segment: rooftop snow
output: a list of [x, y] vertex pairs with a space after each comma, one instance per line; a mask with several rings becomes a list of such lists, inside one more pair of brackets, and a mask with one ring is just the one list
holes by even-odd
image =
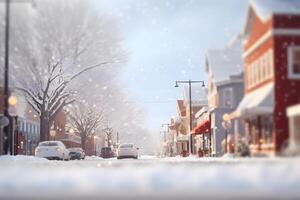
[[235, 75], [241, 74], [243, 72], [243, 68], [242, 49], [241, 44], [237, 45], [239, 46], [228, 47], [224, 49], [214, 50], [208, 50], [206, 54], [206, 56], [208, 67], [207, 71], [209, 71], [212, 73], [214, 82], [218, 82], [228, 80], [230, 79], [230, 76]]
[[250, 3], [250, 4], [260, 18], [265, 21], [273, 15], [276, 14], [300, 14], [300, 1], [298, 0], [251, 0]]

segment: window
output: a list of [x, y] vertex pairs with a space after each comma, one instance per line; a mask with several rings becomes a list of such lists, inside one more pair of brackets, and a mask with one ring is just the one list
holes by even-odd
[[300, 79], [300, 46], [296, 47], [293, 46], [288, 49], [288, 77], [292, 79]]
[[246, 82], [247, 80], [247, 87], [248, 89], [253, 87], [258, 84], [262, 83], [262, 82], [267, 80], [273, 77], [274, 70], [273, 69], [273, 51], [274, 50], [270, 49], [269, 50], [255, 60], [250, 64], [248, 65], [246, 77], [247, 76]]
[[42, 144], [41, 142], [39, 146], [58, 146], [58, 143], [56, 142], [43, 142]]
[[259, 67], [257, 59], [254, 63], [254, 71], [255, 69], [254, 76], [254, 84], [257, 85], [255, 84], [259, 83]]
[[252, 63], [249, 68], [249, 78], [250, 76], [249, 82], [249, 86], [252, 87], [254, 82], [254, 73], [253, 75], [254, 71], [254, 64]]
[[232, 106], [232, 89], [230, 88], [226, 89], [224, 89], [224, 107], [226, 107], [231, 108]]
[[273, 51], [271, 48], [268, 52], [267, 57], [268, 63], [267, 61], [268, 65], [267, 63], [268, 71], [268, 77], [272, 78], [274, 75], [274, 62], [273, 58], [274, 59], [273, 55]]
[[261, 70], [262, 76], [262, 80], [264, 81], [267, 77], [266, 76], [267, 72], [266, 74], [267, 66], [267, 61], [268, 57], [267, 54], [264, 54], [264, 56], [262, 56], [261, 61], [261, 66], [262, 64], [261, 68], [262, 72]]
[[262, 66], [261, 58], [264, 56], [260, 57], [257, 61], [257, 76], [258, 82], [259, 84], [262, 80], [262, 70], [263, 64]]

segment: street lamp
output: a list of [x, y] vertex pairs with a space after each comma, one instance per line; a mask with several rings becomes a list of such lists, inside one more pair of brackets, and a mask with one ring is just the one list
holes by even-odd
[[73, 128], [70, 128], [69, 131], [70, 134], [74, 134], [75, 132]]
[[189, 136], [189, 153], [191, 156], [193, 147], [192, 140], [192, 134], [191, 134], [193, 126], [192, 113], [192, 93], [191, 89], [192, 87], [192, 83], [202, 83], [202, 87], [205, 87], [205, 85], [204, 81], [192, 80], [188, 80], [184, 81], [175, 81], [175, 87], [177, 88], [179, 87], [179, 83], [182, 83], [189, 84], [189, 121], [190, 125]]
[[[4, 82], [3, 99], [4, 97], [3, 111], [4, 117], [8, 118], [9, 122], [10, 123], [11, 123], [11, 119], [9, 113], [9, 51], [10, 31], [10, 6], [11, 0], [5, 0], [5, 33], [4, 40], [5, 38], [4, 51]], [[11, 141], [12, 143], [12, 138], [11, 125], [10, 127], [9, 125], [4, 127], [4, 154], [12, 154], [12, 146]], [[35, 2], [32, 0], [24, 0], [24, 2], [31, 2], [32, 6], [35, 7]]]

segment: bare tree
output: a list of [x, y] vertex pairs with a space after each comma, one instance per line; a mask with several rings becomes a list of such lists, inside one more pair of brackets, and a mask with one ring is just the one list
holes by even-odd
[[11, 58], [12, 72], [11, 72], [14, 83], [14, 87], [25, 94], [29, 103], [40, 116], [40, 131], [41, 141], [48, 139], [50, 125], [59, 111], [65, 106], [75, 101], [79, 95], [76, 91], [76, 78], [89, 71], [95, 69], [108, 66], [112, 67], [123, 60], [123, 54], [120, 45], [120, 38], [117, 33], [113, 20], [102, 15], [97, 11], [93, 10], [89, 1], [84, 0], [39, 0], [37, 3], [37, 9], [33, 11], [29, 9], [20, 11], [21, 8], [15, 8], [15, 12], [14, 21], [12, 29], [12, 54]]
[[81, 138], [81, 144], [83, 149], [85, 150], [86, 144], [86, 139], [94, 134], [98, 128], [102, 123], [104, 118], [103, 113], [103, 112], [93, 109], [85, 104], [80, 103], [74, 105], [69, 108], [67, 113], [68, 121], [75, 132], [79, 133]]

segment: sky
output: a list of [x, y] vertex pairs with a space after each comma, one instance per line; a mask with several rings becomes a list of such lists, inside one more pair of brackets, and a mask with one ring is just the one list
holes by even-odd
[[158, 134], [162, 123], [167, 123], [172, 116], [176, 116], [176, 99], [183, 99], [183, 84], [178, 88], [174, 88], [175, 80], [202, 80], [207, 82], [207, 75], [204, 68], [205, 58], [205, 53], [207, 49], [217, 49], [222, 48], [228, 44], [236, 34], [240, 33], [244, 25], [248, 2], [245, 0], [95, 0], [99, 9], [115, 18], [117, 23], [118, 28], [123, 38], [124, 47], [129, 54], [128, 62], [124, 66], [121, 77], [135, 98], [139, 106], [146, 112], [146, 128], [151, 132]]

